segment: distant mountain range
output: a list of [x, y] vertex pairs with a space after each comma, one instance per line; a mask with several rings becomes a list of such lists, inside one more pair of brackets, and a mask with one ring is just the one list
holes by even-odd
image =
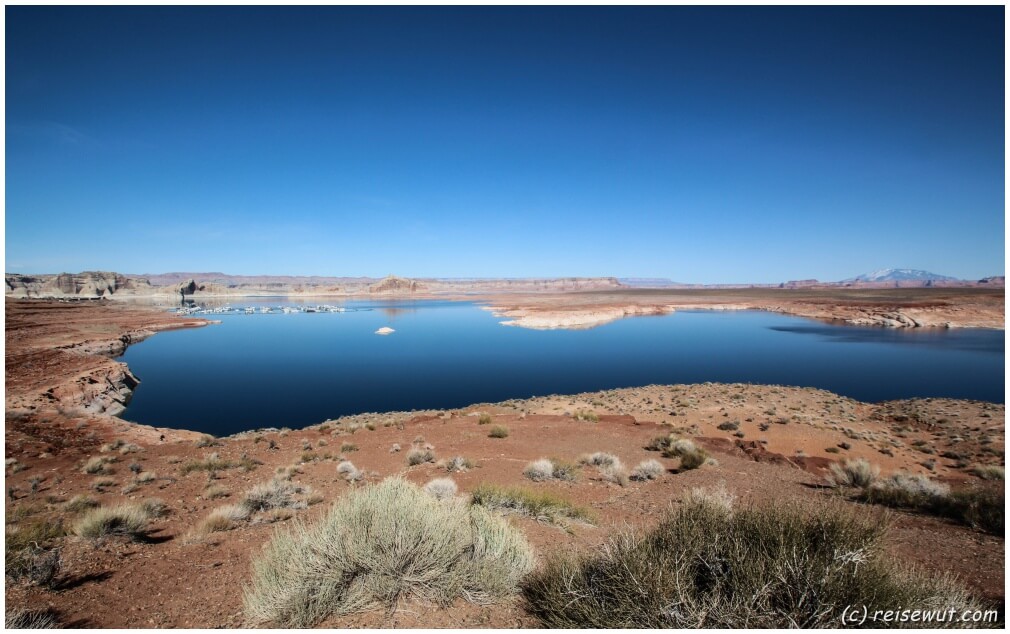
[[901, 269], [887, 268], [859, 275], [853, 278], [843, 280], [843, 282], [879, 282], [902, 281], [958, 281], [958, 278], [938, 274], [922, 270], [912, 269]]

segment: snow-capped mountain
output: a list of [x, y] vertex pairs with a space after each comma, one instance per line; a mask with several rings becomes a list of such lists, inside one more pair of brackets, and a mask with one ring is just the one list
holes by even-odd
[[959, 278], [941, 275], [922, 270], [910, 269], [898, 269], [888, 268], [863, 274], [853, 278], [843, 281], [848, 282], [878, 282], [901, 281], [925, 281], [929, 280], [940, 281], [955, 281]]

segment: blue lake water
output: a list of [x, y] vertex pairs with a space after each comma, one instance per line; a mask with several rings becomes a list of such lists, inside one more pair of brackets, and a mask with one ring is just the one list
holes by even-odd
[[[683, 311], [660, 317], [633, 317], [585, 331], [539, 331], [503, 326], [488, 312], [463, 302], [420, 301], [416, 302], [345, 302], [354, 312], [339, 313], [222, 315], [220, 325], [161, 333], [129, 348], [122, 358], [141, 381], [123, 417], [143, 424], [198, 430], [220, 435], [261, 427], [298, 427], [353, 413], [453, 407], [518, 398], [667, 383], [742, 382], [818, 387], [867, 402], [916, 397], [952, 397], [1004, 402], [1004, 332], [986, 330], [901, 330], [825, 325], [815, 321], [758, 311], [731, 312]], [[234, 304], [282, 306], [277, 299]], [[397, 330], [387, 337], [373, 334], [382, 325]]]

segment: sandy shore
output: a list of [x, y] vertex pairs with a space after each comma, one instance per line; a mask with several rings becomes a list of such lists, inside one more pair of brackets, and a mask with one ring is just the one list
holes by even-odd
[[687, 291], [637, 290], [573, 293], [561, 295], [487, 297], [487, 308], [506, 325], [538, 329], [581, 329], [595, 327], [629, 316], [668, 314], [680, 310], [762, 310], [852, 325], [898, 328], [975, 328], [1004, 329], [1005, 303], [1003, 289], [841, 289], [819, 290], [741, 289], [737, 290]]

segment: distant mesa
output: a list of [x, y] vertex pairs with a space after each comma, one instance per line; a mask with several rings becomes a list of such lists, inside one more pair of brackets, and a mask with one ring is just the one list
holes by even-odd
[[425, 288], [417, 282], [417, 281], [392, 275], [391, 274], [377, 283], [369, 286], [368, 289], [369, 293], [412, 293]]
[[846, 282], [889, 282], [912, 281], [959, 281], [958, 278], [942, 275], [922, 270], [912, 269], [898, 269], [888, 268], [867, 273], [842, 281]]
[[377, 329], [374, 334], [386, 336], [395, 332], [395, 330], [387, 326]]

